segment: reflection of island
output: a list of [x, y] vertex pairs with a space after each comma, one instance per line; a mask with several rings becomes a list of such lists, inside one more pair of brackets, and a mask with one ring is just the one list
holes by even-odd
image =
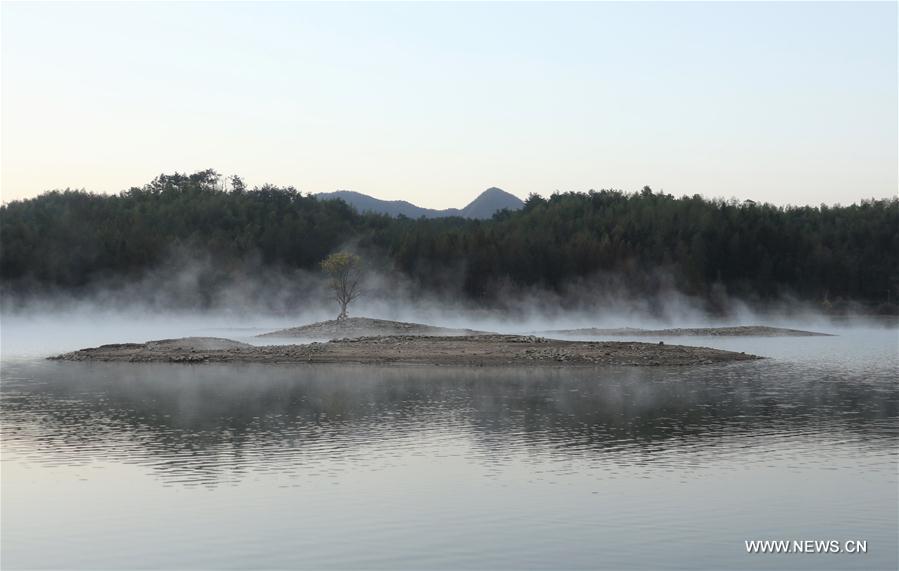
[[[214, 485], [223, 479], [233, 480], [253, 471], [288, 472], [315, 462], [339, 465], [381, 460], [426, 436], [466, 442], [482, 462], [500, 462], [514, 453], [624, 462], [674, 461], [707, 462], [722, 454], [743, 454], [745, 445], [764, 446], [766, 442], [808, 431], [876, 436], [859, 446], [888, 446], [891, 440], [877, 431], [893, 434], [894, 425], [871, 420], [895, 418], [898, 399], [850, 381], [787, 378], [777, 383], [756, 384], [759, 374], [771, 379], [790, 372], [775, 363], [761, 362], [696, 369], [657, 369], [609, 368], [604, 370], [326, 367], [229, 366], [177, 367], [163, 365], [87, 364], [35, 363], [29, 382], [3, 383], [4, 448], [22, 451], [38, 449], [41, 461], [76, 464], [98, 460], [145, 464], [162, 478]], [[826, 428], [821, 426], [822, 409], [828, 409]]]

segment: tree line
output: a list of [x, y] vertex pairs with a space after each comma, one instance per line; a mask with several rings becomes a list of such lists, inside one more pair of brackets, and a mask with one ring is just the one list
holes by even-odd
[[324, 258], [349, 244], [383, 269], [402, 273], [423, 291], [447, 291], [490, 306], [510, 287], [564, 292], [567, 285], [581, 279], [601, 287], [612, 282], [591, 278], [615, 276], [615, 284], [638, 296], [671, 287], [687, 294], [710, 298], [723, 291], [730, 296], [767, 300], [788, 294], [828, 306], [850, 300], [889, 309], [899, 294], [899, 199], [868, 200], [848, 206], [786, 207], [699, 197], [675, 197], [646, 188], [636, 194], [612, 190], [531, 195], [520, 212], [501, 211], [490, 220], [393, 218], [383, 215], [358, 213], [341, 201], [319, 200], [292, 187], [261, 186], [250, 189], [237, 177], [226, 179], [210, 169], [192, 174], [161, 175], [148, 184], [111, 195], [69, 190], [47, 192], [35, 198], [11, 202], [0, 207], [0, 282], [6, 292], [77, 290], [111, 277], [133, 279], [160, 266], [175, 249], [203, 252], [223, 267], [239, 267], [250, 257], [267, 267], [316, 269]]

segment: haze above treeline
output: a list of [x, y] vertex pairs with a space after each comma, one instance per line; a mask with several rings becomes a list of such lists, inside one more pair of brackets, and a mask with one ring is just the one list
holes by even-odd
[[[5, 299], [20, 302], [57, 295], [88, 296], [100, 289], [121, 288], [153, 278], [155, 284], [176, 281], [184, 267], [200, 268], [189, 303], [199, 310], [216, 305], [219, 292], [270, 274], [282, 277], [267, 280], [271, 288], [297, 290], [289, 297], [298, 303], [311, 302], [301, 277], [315, 275], [323, 258], [340, 249], [357, 252], [384, 285], [386, 279], [404, 283], [404, 294], [491, 308], [510, 307], [524, 297], [548, 294], [559, 303], [577, 305], [621, 295], [653, 299], [674, 292], [704, 301], [711, 313], [726, 311], [725, 300], [737, 299], [756, 304], [796, 298], [825, 311], [838, 311], [851, 303], [871, 313], [895, 313], [899, 286], [899, 199], [870, 200], [848, 206], [782, 207], [745, 201], [671, 196], [646, 187], [636, 192], [609, 190], [531, 195], [518, 210], [501, 210], [488, 219], [449, 216], [428, 219], [359, 212], [341, 200], [304, 195], [292, 187], [261, 186], [249, 189], [236, 177], [226, 180], [210, 169], [192, 174], [161, 175], [148, 184], [111, 195], [69, 190], [51, 192], [0, 206], [0, 278]], [[185, 300], [171, 299], [173, 308]]]

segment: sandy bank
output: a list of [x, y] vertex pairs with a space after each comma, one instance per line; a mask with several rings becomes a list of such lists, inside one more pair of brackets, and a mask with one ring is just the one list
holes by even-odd
[[684, 366], [760, 359], [756, 356], [708, 348], [633, 342], [587, 342], [552, 340], [531, 336], [499, 335], [473, 335], [436, 337], [406, 336], [367, 337], [302, 345], [252, 346], [224, 339], [194, 338], [148, 342], [144, 344], [118, 344], [80, 350], [51, 358], [68, 361], [266, 363], [328, 363], [502, 366], [511, 365], [593, 366], [602, 365], [637, 366]]
[[324, 340], [350, 338], [381, 336], [406, 336], [410, 335], [429, 336], [457, 336], [487, 334], [488, 332], [478, 331], [467, 329], [455, 329], [432, 326], [424, 324], [358, 317], [342, 320], [330, 320], [276, 331], [259, 335], [258, 337], [322, 339]]
[[732, 327], [693, 328], [648, 329], [632, 328], [603, 329], [599, 328], [588, 328], [542, 331], [541, 334], [548, 335], [583, 336], [611, 336], [615, 337], [636, 336], [739, 336], [774, 337], [827, 336], [831, 334], [791, 329], [763, 326], [734, 326]]

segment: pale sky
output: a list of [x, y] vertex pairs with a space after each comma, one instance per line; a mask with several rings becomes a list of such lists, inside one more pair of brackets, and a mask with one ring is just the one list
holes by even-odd
[[294, 3], [7, 3], [2, 4], [1, 179], [3, 202], [66, 186], [109, 193], [144, 184], [158, 174], [214, 168], [224, 174], [241, 174], [250, 186], [269, 182], [313, 192], [349, 189], [386, 199], [404, 199], [430, 208], [461, 207], [486, 188], [495, 185], [517, 195], [606, 188], [636, 190], [647, 184], [668, 193], [747, 198], [779, 204], [851, 203], [862, 198], [895, 196], [899, 187], [899, 88], [897, 84], [897, 3]]

